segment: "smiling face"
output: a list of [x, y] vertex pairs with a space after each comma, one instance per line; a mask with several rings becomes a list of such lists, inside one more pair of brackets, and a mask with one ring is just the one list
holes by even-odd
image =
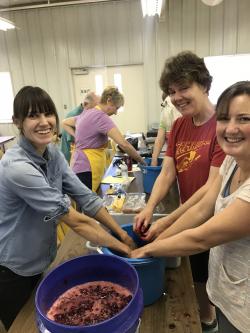
[[221, 116], [219, 118], [217, 121], [217, 130], [216, 128], [218, 142], [225, 153], [234, 157], [237, 159], [250, 159], [250, 96], [246, 94], [242, 94], [235, 97], [231, 99], [228, 109], [228, 113]]
[[186, 83], [181, 84], [177, 85], [178, 84], [173, 84], [169, 86], [169, 94], [172, 103], [183, 116], [194, 116], [198, 114], [203, 111], [203, 106], [207, 100], [208, 96], [206, 92], [206, 88], [205, 88], [195, 82], [190, 84]]
[[46, 148], [46, 145], [52, 141], [53, 136], [59, 132], [59, 120], [55, 105], [47, 92], [38, 87], [24, 86], [17, 94], [14, 100], [14, 108], [13, 121], [20, 131], [20, 133], [28, 139], [35, 148], [39, 154], [43, 154]]
[[51, 142], [54, 135], [56, 131], [56, 119], [55, 115], [35, 112], [29, 112], [28, 116], [24, 120], [22, 126], [22, 132], [24, 136], [28, 139], [35, 148], [39, 154], [43, 154], [45, 150], [47, 145]]

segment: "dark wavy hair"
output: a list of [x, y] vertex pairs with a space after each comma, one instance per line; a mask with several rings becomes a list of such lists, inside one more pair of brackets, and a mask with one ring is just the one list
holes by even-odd
[[159, 81], [160, 87], [166, 94], [169, 94], [169, 87], [174, 84], [178, 86], [181, 86], [186, 84], [191, 85], [192, 83], [196, 83], [204, 87], [207, 93], [209, 92], [211, 86], [212, 78], [205, 64], [204, 59], [199, 57], [190, 51], [185, 51], [180, 53], [173, 57], [167, 59], [166, 61]]
[[46, 91], [39, 87], [27, 86], [23, 86], [25, 87], [21, 88], [15, 97], [13, 105], [13, 119], [14, 123], [18, 123], [20, 129], [22, 133], [22, 128], [23, 122], [28, 115], [32, 114], [43, 113], [56, 116], [56, 134], [59, 134], [59, 119], [57, 111], [54, 103], [51, 98]]
[[216, 114], [217, 120], [221, 120], [228, 116], [230, 104], [233, 98], [234, 98], [241, 95], [248, 95], [250, 98], [250, 81], [239, 81], [230, 86], [222, 92], [222, 93], [218, 99], [216, 107]]

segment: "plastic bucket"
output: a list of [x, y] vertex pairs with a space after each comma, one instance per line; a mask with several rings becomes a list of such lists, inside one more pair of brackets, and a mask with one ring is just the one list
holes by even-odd
[[[144, 305], [146, 306], [152, 304], [158, 300], [164, 292], [165, 288], [165, 258], [154, 258], [152, 257], [139, 259], [127, 258], [122, 257], [129, 263], [134, 266], [138, 274], [140, 283], [143, 293]], [[139, 247], [146, 244], [133, 232], [133, 224], [126, 224], [121, 226], [133, 239], [138, 246]], [[107, 254], [111, 254], [116, 256], [120, 255], [114, 251], [111, 251], [109, 248], [103, 247], [99, 249], [99, 253]]]
[[[143, 300], [142, 291], [139, 285], [139, 281], [137, 273], [133, 266], [124, 260], [114, 256], [107, 255], [91, 254], [93, 255], [82, 256], [68, 261], [59, 266], [49, 273], [41, 282], [36, 292], [35, 300], [38, 328], [41, 333], [133, 333], [137, 332], [140, 321], [140, 317], [143, 309]], [[70, 288], [76, 285], [85, 283], [91, 281], [108, 281], [113, 282], [125, 287], [131, 291], [133, 295], [132, 299], [122, 311], [110, 319], [94, 325], [84, 326], [72, 326], [59, 324], [47, 318], [46, 313], [56, 299], [63, 293]]]
[[151, 193], [152, 191], [153, 186], [156, 179], [160, 173], [161, 171], [163, 158], [158, 158], [158, 165], [156, 166], [151, 166], [151, 158], [145, 158], [146, 166], [141, 164], [139, 166], [142, 172], [143, 176], [143, 185], [145, 193]]

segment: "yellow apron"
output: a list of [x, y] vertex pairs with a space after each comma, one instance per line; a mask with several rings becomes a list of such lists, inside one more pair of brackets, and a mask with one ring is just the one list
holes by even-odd
[[92, 192], [96, 192], [100, 184], [104, 174], [106, 167], [106, 145], [100, 148], [90, 149], [84, 149], [82, 150], [87, 157], [89, 161], [91, 167], [92, 177]]

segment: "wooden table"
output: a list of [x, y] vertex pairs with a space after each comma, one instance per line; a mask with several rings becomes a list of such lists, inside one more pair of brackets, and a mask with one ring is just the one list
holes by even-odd
[[15, 139], [15, 136], [0, 136], [0, 146], [2, 149], [3, 153], [5, 153], [6, 149], [5, 150], [5, 145], [6, 143]]
[[[141, 333], [202, 333], [201, 329], [192, 280], [189, 262], [187, 258], [182, 258], [182, 262], [181, 266], [175, 269], [167, 270], [166, 279], [166, 295], [163, 295], [157, 302], [150, 306], [144, 308], [141, 325]], [[71, 258], [81, 255], [87, 254], [87, 250], [84, 245], [85, 240], [70, 230], [66, 235], [58, 252], [57, 256], [50, 269], [54, 268], [60, 263]], [[35, 315], [34, 296], [32, 296], [20, 312], [10, 329], [7, 333], [37, 333]]]
[[[180, 267], [166, 270], [166, 280], [165, 284], [166, 292], [157, 302], [150, 306], [144, 308], [141, 325], [140, 333], [202, 333], [199, 317], [197, 304], [193, 284], [192, 276], [188, 258], [182, 258], [182, 262]], [[85, 240], [70, 230], [66, 235], [58, 251], [57, 257], [49, 269], [55, 268], [60, 263], [77, 256], [87, 254], [88, 250], [85, 247]], [[8, 333], [33, 333], [38, 332], [36, 326], [34, 300], [34, 294], [20, 312], [10, 329]], [[178, 204], [178, 196], [174, 187], [161, 206], [168, 209], [164, 212], [172, 211]], [[135, 179], [131, 184], [128, 192], [141, 192], [143, 188], [142, 181], [142, 177], [140, 172], [134, 172]], [[103, 184], [99, 192], [103, 194], [108, 186]], [[114, 171], [111, 165], [105, 176], [113, 173]]]

